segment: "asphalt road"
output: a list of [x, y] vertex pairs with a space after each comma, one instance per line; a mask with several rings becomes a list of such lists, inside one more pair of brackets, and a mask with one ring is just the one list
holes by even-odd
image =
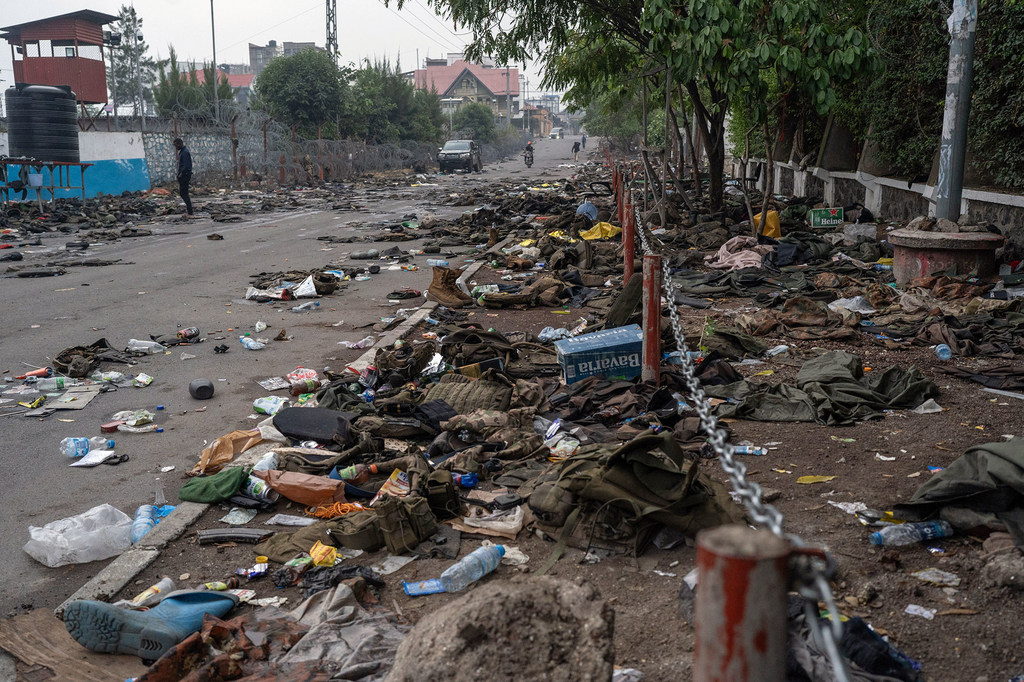
[[[472, 207], [442, 207], [428, 197], [438, 186], [400, 186], [353, 190], [338, 197], [365, 207], [360, 211], [306, 210], [254, 215], [239, 223], [220, 224], [201, 218], [194, 222], [147, 225], [160, 233], [92, 247], [87, 256], [122, 260], [108, 267], [75, 267], [59, 278], [1, 279], [0, 333], [0, 385], [15, 386], [21, 383], [10, 378], [36, 366], [47, 366], [61, 349], [105, 339], [122, 349], [130, 338], [148, 339], [150, 334], [174, 333], [179, 327], [198, 326], [208, 341], [192, 346], [174, 347], [166, 354], [145, 357], [127, 371], [154, 376], [153, 385], [102, 394], [80, 411], [63, 411], [42, 419], [21, 417], [8, 402], [0, 406], [0, 564], [6, 577], [0, 596], [0, 614], [14, 614], [22, 608], [55, 607], [106, 564], [102, 562], [51, 569], [36, 562], [22, 550], [29, 529], [107, 502], [131, 516], [138, 504], [151, 503], [160, 477], [170, 503], [203, 447], [216, 437], [239, 428], [253, 428], [251, 401], [266, 393], [255, 381], [284, 374], [298, 366], [339, 368], [359, 354], [338, 345], [338, 341], [356, 341], [368, 333], [352, 327], [371, 322], [400, 308], [386, 301], [387, 292], [407, 286], [425, 290], [431, 277], [423, 256], [416, 257], [419, 272], [385, 271], [366, 282], [352, 282], [345, 291], [323, 299], [319, 312], [292, 314], [289, 304], [253, 304], [243, 300], [250, 275], [261, 272], [308, 269], [345, 261], [347, 253], [371, 247], [370, 243], [331, 244], [315, 239], [322, 235], [357, 233], [410, 213], [452, 217]], [[116, 466], [71, 469], [57, 446], [63, 437], [100, 435], [99, 426], [121, 409], [152, 409], [163, 404], [158, 420], [164, 433], [115, 434], [117, 452], [130, 455], [130, 460]], [[575, 138], [537, 141], [534, 167], [526, 170], [520, 158], [487, 166], [481, 174], [431, 177], [426, 181], [455, 191], [496, 181], [537, 182], [571, 175], [571, 147]], [[283, 327], [295, 338], [254, 353], [238, 344], [239, 331], [249, 331], [257, 320], [266, 321], [271, 338]], [[46, 238], [24, 262], [40, 262], [73, 238], [60, 234]], [[189, 381], [203, 376], [214, 382], [217, 394], [209, 401], [194, 401], [187, 392]], [[213, 347], [223, 342], [231, 347], [227, 354], [214, 354]], [[212, 231], [225, 236], [220, 242], [205, 239]], [[175, 466], [174, 472], [160, 474], [165, 466]], [[414, 248], [417, 243], [403, 242], [402, 249]], [[196, 357], [182, 360], [183, 351]]]

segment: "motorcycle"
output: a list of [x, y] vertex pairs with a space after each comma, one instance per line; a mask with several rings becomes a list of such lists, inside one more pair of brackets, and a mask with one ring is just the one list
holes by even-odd
[[534, 159], [533, 150], [525, 150], [524, 153], [524, 158], [525, 164], [528, 168], [532, 167]]

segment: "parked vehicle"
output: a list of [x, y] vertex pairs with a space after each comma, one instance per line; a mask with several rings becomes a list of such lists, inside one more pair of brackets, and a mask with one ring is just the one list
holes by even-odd
[[561, 127], [553, 127], [550, 132], [549, 139], [562, 139], [564, 136], [564, 129]]
[[440, 173], [452, 172], [458, 169], [480, 172], [482, 168], [480, 144], [472, 140], [451, 140], [446, 142], [443, 148], [439, 149], [438, 160]]

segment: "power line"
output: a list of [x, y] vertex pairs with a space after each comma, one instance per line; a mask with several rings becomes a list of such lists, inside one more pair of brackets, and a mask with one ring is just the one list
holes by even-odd
[[300, 17], [314, 10], [319, 9], [325, 6], [325, 2], [319, 2], [308, 9], [307, 9], [276, 24], [261, 30], [249, 36], [229, 45], [221, 50], [226, 50], [243, 43], [247, 43], [250, 39], [275, 29]]
[[472, 35], [471, 31], [460, 34], [455, 32], [445, 23], [440, 18], [440, 17], [426, 6], [419, 0], [413, 0], [410, 4], [411, 6], [415, 6], [421, 9], [448, 33], [456, 39], [457, 41], [462, 42], [464, 36]]
[[[429, 40], [434, 41], [438, 39], [428, 35], [421, 30], [421, 29], [410, 22], [398, 12], [384, 4], [383, 0], [378, 0], [382, 6], [412, 28]], [[442, 44], [447, 45], [447, 49], [455, 51], [459, 49], [451, 45], [448, 40], [437, 36]]]

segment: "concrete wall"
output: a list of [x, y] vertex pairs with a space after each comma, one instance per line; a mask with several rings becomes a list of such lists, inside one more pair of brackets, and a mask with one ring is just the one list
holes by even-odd
[[[233, 169], [232, 146], [229, 136], [212, 134], [182, 134], [181, 136], [192, 156], [194, 176], [212, 172], [231, 173]], [[172, 142], [175, 137], [174, 133], [145, 133], [144, 139], [149, 179], [154, 186], [176, 181], [177, 155]]]
[[[796, 164], [776, 162], [774, 194], [790, 191], [796, 196], [823, 196], [825, 204], [831, 206], [845, 206], [855, 203], [864, 204], [879, 220], [905, 221], [921, 215], [935, 215], [935, 186], [923, 183], [913, 183], [888, 177], [879, 177], [863, 171], [830, 171], [815, 167], [809, 167], [802, 170]], [[1020, 244], [1024, 249], [1024, 195], [964, 188], [960, 215], [967, 215], [973, 222], [989, 222], [1000, 228], [1011, 243]], [[734, 178], [741, 178], [741, 164], [733, 163], [731, 173]], [[753, 176], [758, 160], [750, 160], [748, 178]], [[764, 175], [756, 187], [763, 190]]]
[[[151, 188], [142, 133], [115, 133], [90, 131], [79, 134], [80, 159], [82, 163], [93, 164], [84, 170], [86, 197], [94, 197], [100, 194], [118, 194], [128, 191], [143, 191]], [[82, 172], [76, 168], [68, 168], [65, 184], [80, 186], [82, 182]], [[82, 197], [82, 190], [55, 190], [56, 198]], [[0, 154], [5, 154], [9, 148], [6, 133], [0, 133]], [[50, 184], [50, 171], [44, 168], [44, 184]]]

